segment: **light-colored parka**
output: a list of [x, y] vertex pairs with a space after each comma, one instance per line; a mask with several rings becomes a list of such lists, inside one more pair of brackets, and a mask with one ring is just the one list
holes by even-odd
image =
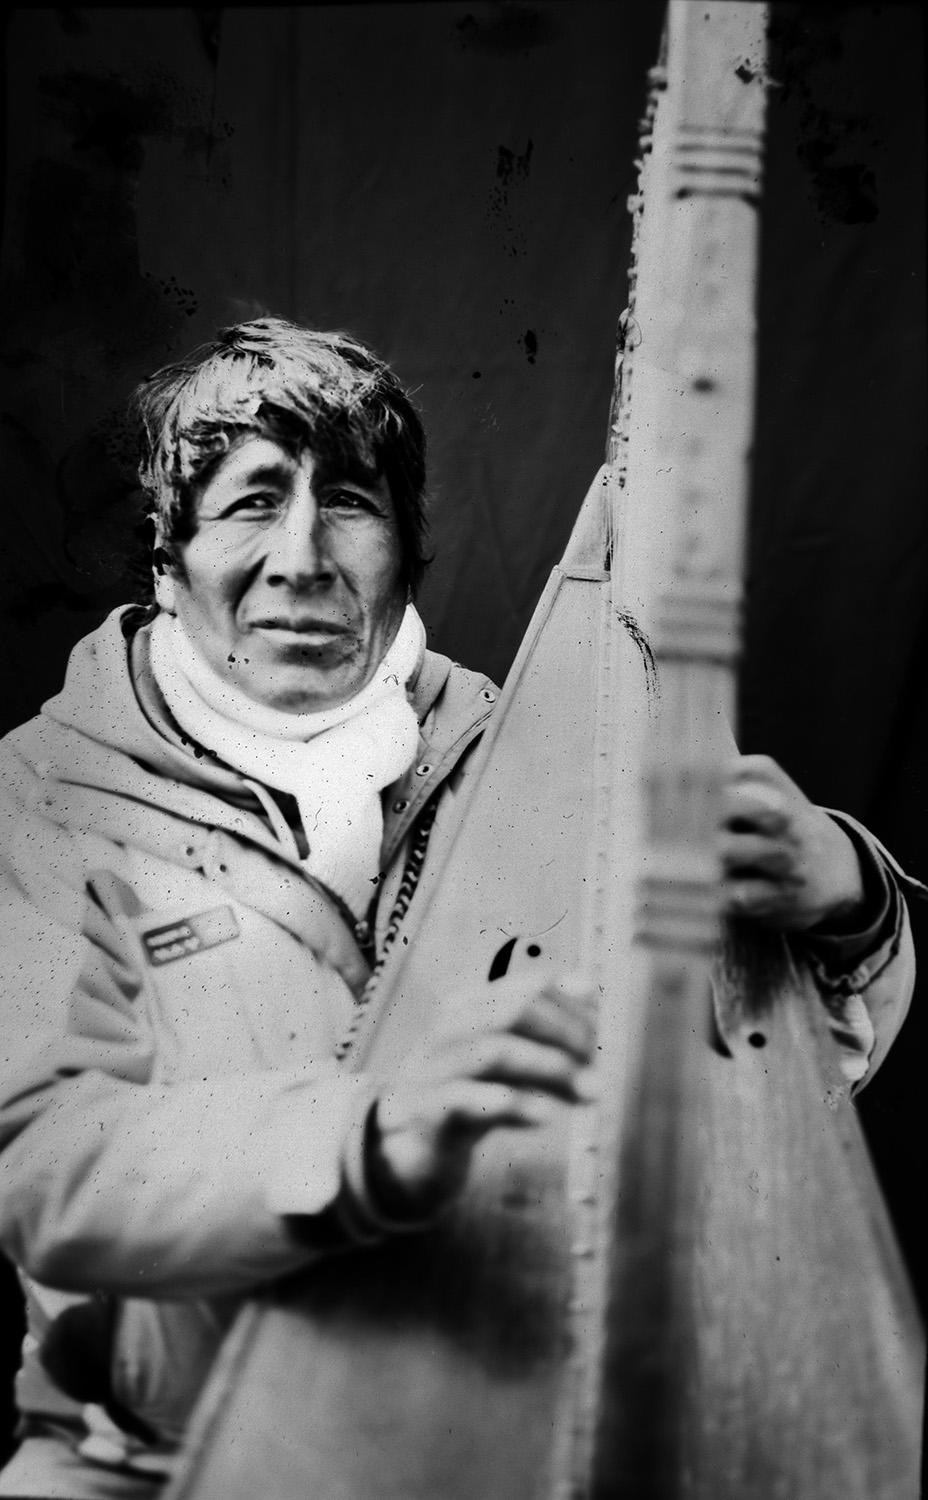
[[[497, 696], [492, 683], [429, 652], [412, 694], [422, 733], [416, 766], [384, 794], [385, 826], [376, 934], [352, 929], [337, 902], [307, 876], [285, 809], [269, 792], [189, 745], [167, 714], [148, 667], [146, 629], [133, 609], [119, 610], [73, 651], [63, 692], [4, 741], [0, 753], [3, 930], [0, 1242], [30, 1282], [30, 1336], [17, 1396], [24, 1411], [74, 1419], [82, 1405], [58, 1394], [36, 1356], [57, 1318], [76, 1302], [101, 1293], [118, 1300], [110, 1367], [114, 1397], [157, 1436], [157, 1452], [175, 1444], [234, 1309], [252, 1289], [378, 1234], [364, 1191], [360, 1141], [372, 1094], [370, 1082], [333, 1060], [394, 907], [415, 820], [436, 793], [444, 807]], [[912, 989], [913, 957], [904, 904], [880, 847], [868, 842], [893, 907], [872, 944], [818, 953], [815, 962], [839, 1039], [877, 1064], [901, 1023]]]
[[[352, 931], [337, 903], [307, 877], [293, 831], [268, 791], [192, 750], [166, 716], [147, 666], [146, 634], [130, 611], [118, 611], [73, 650], [63, 692], [3, 742], [0, 758], [3, 928], [0, 1233], [5, 1251], [41, 1289], [30, 1298], [34, 1339], [71, 1300], [48, 1295], [41, 1287], [122, 1298], [112, 1372], [117, 1398], [162, 1437], [176, 1437], [240, 1295], [370, 1234], [357, 1155], [360, 1127], [371, 1101], [368, 1081], [332, 1060], [369, 972], [367, 933]], [[380, 941], [402, 876], [409, 831], [426, 803], [449, 782], [491, 711], [497, 695], [490, 681], [428, 652], [412, 696], [421, 725], [420, 752], [410, 773], [386, 791]], [[23, 1408], [67, 1412], [32, 1358], [19, 1381]]]

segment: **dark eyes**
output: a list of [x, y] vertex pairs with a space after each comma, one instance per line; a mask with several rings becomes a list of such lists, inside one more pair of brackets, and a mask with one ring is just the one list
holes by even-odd
[[254, 513], [260, 514], [272, 513], [280, 507], [280, 497], [267, 493], [254, 493], [240, 497], [225, 507], [221, 515], [225, 517]]
[[371, 510], [375, 508], [373, 502], [367, 497], [355, 491], [335, 489], [323, 495], [320, 502], [322, 507], [328, 509]]
[[[221, 514], [225, 518], [237, 517], [245, 519], [252, 517], [260, 518], [278, 513], [285, 503], [285, 497], [273, 492], [262, 492], [248, 493], [237, 498], [225, 507]], [[365, 512], [373, 514], [383, 514], [375, 498], [355, 490], [334, 488], [323, 493], [319, 500], [320, 509], [329, 512]]]

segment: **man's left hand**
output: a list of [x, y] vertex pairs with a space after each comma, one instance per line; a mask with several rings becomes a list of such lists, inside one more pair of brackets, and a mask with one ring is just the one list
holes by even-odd
[[846, 926], [864, 900], [863, 876], [852, 841], [833, 818], [812, 803], [774, 760], [764, 755], [745, 755], [736, 760], [723, 788], [720, 845], [727, 911], [785, 931], [804, 931], [820, 924]]

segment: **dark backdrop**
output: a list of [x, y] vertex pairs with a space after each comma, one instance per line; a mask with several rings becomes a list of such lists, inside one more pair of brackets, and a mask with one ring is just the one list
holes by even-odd
[[[502, 678], [604, 448], [616, 318], [624, 304], [636, 130], [663, 14], [658, 3], [433, 3], [244, 8], [20, 8], [6, 31], [7, 148], [2, 271], [2, 727], [21, 721], [58, 687], [70, 646], [136, 587], [129, 558], [139, 534], [124, 395], [138, 378], [224, 323], [265, 311], [352, 330], [375, 345], [415, 390], [431, 435], [434, 563], [421, 600], [433, 645]], [[813, 797], [861, 815], [917, 874], [928, 877], [928, 717], [926, 588], [923, 41], [917, 5], [775, 5], [760, 307], [761, 352], [741, 744], [775, 754]], [[927, 1291], [920, 1200], [924, 1168], [923, 989], [896, 1049], [860, 1105], [887, 1196], [920, 1296]], [[915, 914], [922, 954], [928, 953], [928, 925]]]

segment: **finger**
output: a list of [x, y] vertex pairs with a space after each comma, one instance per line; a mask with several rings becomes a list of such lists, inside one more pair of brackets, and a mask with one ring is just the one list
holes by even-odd
[[561, 1048], [517, 1035], [492, 1033], [482, 1035], [456, 1049], [457, 1076], [504, 1083], [523, 1089], [538, 1089], [565, 1099], [574, 1100], [578, 1098], [578, 1078], [588, 1057], [579, 1059]]
[[[507, 982], [511, 987], [508, 993], [514, 1014], [518, 1013], [521, 1005], [531, 1008], [539, 1001], [552, 1002], [565, 1014], [585, 1020], [591, 1016], [595, 1008], [596, 988], [582, 973], [553, 971], [543, 972], [534, 971], [513, 975]], [[495, 980], [490, 987], [491, 991], [495, 991], [500, 982]]]
[[511, 1084], [490, 1080], [459, 1079], [447, 1087], [439, 1103], [445, 1129], [472, 1137], [478, 1137], [500, 1126], [536, 1126], [548, 1123], [557, 1113], [557, 1098], [550, 1093], [519, 1088]]
[[487, 1133], [499, 1127], [526, 1128], [546, 1125], [562, 1106], [549, 1095], [517, 1090], [504, 1084], [458, 1079], [450, 1086], [389, 1089], [380, 1095], [372, 1119], [367, 1165], [369, 1181], [376, 1182], [381, 1201], [395, 1201], [398, 1187], [401, 1213], [407, 1211], [410, 1199], [425, 1212], [457, 1191], [465, 1180], [472, 1148]]
[[524, 1067], [526, 1081], [531, 1082], [533, 1069], [537, 1070], [539, 1080], [562, 1073], [569, 1073], [589, 1064], [593, 1055], [595, 1044], [592, 1028], [545, 1012], [544, 1003], [540, 1000], [535, 1013], [518, 1018], [505, 1030], [500, 1027], [473, 1028], [437, 1037], [414, 1055], [414, 1066], [426, 1077], [449, 1079], [459, 1076], [511, 1077], [518, 1082]]
[[568, 971], [563, 973], [549, 975], [549, 983], [553, 982], [558, 993], [566, 1003], [586, 1012], [595, 1001], [597, 992], [596, 987], [586, 974], [579, 971]]
[[565, 994], [562, 989], [549, 987], [530, 997], [521, 1010], [513, 1016], [508, 1030], [513, 1034], [568, 1051], [580, 1062], [588, 1061], [595, 1043], [596, 1028], [590, 990], [581, 998], [577, 995]]
[[731, 779], [741, 782], [753, 782], [757, 784], [779, 789], [785, 793], [796, 792], [801, 794], [800, 789], [774, 758], [765, 754], [749, 754], [739, 756], [732, 762], [729, 773]]
[[595, 986], [583, 975], [574, 971], [555, 970], [533, 967], [532, 971], [523, 971], [497, 979], [454, 991], [443, 1000], [442, 1009], [458, 1015], [477, 1014], [483, 1007], [497, 1014], [508, 1008], [516, 1011], [521, 1004], [542, 993], [561, 1000], [567, 1009], [581, 1013], [589, 1009], [595, 999]]
[[781, 915], [789, 905], [787, 895], [781, 883], [763, 879], [749, 879], [727, 881], [724, 888], [723, 904], [731, 914], [758, 918], [766, 918]]
[[760, 835], [735, 832], [722, 835], [716, 843], [724, 875], [743, 874], [746, 878], [754, 875], [785, 879], [794, 874], [795, 861], [792, 849], [771, 838]]
[[[431, 1169], [427, 1163], [469, 1146], [496, 1127], [523, 1127], [544, 1125], [557, 1118], [559, 1112], [568, 1102], [551, 1092], [522, 1088], [495, 1080], [459, 1078], [440, 1084], [413, 1089], [405, 1087], [384, 1090], [377, 1103], [377, 1146], [397, 1168], [403, 1159]], [[584, 1087], [582, 1102], [595, 1097], [591, 1078]]]
[[464, 1040], [489, 1031], [522, 1035], [566, 1049], [582, 1061], [586, 1061], [595, 1042], [595, 989], [589, 982], [574, 975], [535, 975], [508, 977], [456, 995], [453, 999], [453, 1019], [450, 1004], [445, 1007], [440, 1035], [450, 1041]]
[[720, 822], [733, 831], [758, 831], [771, 836], [777, 836], [786, 830], [789, 820], [789, 807], [780, 790], [751, 781], [725, 788], [721, 797]]

